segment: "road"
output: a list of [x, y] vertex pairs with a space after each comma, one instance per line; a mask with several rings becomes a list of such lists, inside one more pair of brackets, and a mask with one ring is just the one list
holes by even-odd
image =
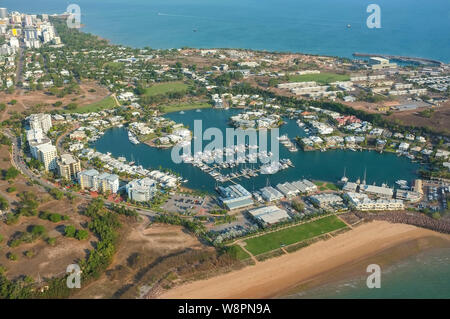
[[[20, 147], [21, 143], [21, 139], [13, 134], [9, 129], [4, 130], [5, 135], [9, 137], [12, 141], [12, 154], [11, 154], [13, 166], [17, 169], [23, 174], [29, 178], [39, 183], [43, 186], [51, 189], [56, 188], [65, 191], [64, 189], [61, 189], [55, 185], [43, 179], [28, 168], [26, 164], [24, 163], [22, 150]], [[140, 208], [133, 207], [131, 208], [135, 208], [138, 214], [149, 217], [153, 217], [159, 214], [153, 211]], [[92, 197], [88, 195], [77, 193], [72, 193], [77, 197], [85, 199], [89, 201], [92, 200]], [[105, 201], [105, 205], [108, 207], [116, 203], [106, 200]]]

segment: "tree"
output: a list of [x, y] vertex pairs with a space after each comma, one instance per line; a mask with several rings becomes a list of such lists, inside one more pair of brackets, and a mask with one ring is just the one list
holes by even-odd
[[4, 210], [8, 209], [9, 205], [8, 201], [4, 198], [0, 196], [0, 210]]
[[304, 210], [304, 204], [298, 201], [293, 201], [292, 203], [292, 207], [298, 212], [303, 212]]
[[75, 227], [71, 225], [65, 227], [65, 236], [68, 237], [73, 237], [71, 238], [75, 237], [76, 231]]
[[15, 168], [13, 167], [8, 168], [10, 169], [4, 170], [2, 171], [4, 180], [9, 180], [14, 179], [18, 176], [20, 172]]
[[18, 259], [17, 255], [16, 255], [13, 253], [9, 252], [7, 255], [7, 257], [8, 259], [13, 261], [17, 261]]
[[49, 194], [53, 196], [56, 200], [59, 200], [63, 198], [64, 194], [64, 193], [56, 188], [52, 188], [49, 192]]
[[56, 223], [60, 222], [62, 218], [61, 219], [61, 215], [57, 214], [51, 214], [49, 218], [50, 220], [51, 221], [55, 223]]
[[76, 239], [81, 240], [85, 240], [89, 237], [89, 233], [85, 230], [78, 230], [76, 234]]

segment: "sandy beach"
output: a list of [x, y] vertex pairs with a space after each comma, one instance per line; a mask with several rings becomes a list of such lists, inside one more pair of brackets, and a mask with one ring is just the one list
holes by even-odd
[[439, 246], [450, 247], [450, 236], [404, 224], [393, 224], [382, 221], [373, 221], [359, 226], [334, 238], [324, 241], [320, 241], [298, 251], [249, 266], [240, 270], [203, 280], [185, 284], [162, 293], [158, 298], [184, 298], [188, 299], [203, 298], [213, 299], [250, 298], [272, 298], [285, 295], [292, 289], [313, 282], [325, 282], [339, 278], [346, 274], [342, 269], [350, 269], [362, 274], [369, 263], [363, 262], [386, 264], [387, 260], [396, 259], [393, 255], [387, 256], [386, 252], [395, 250], [398, 258], [403, 258], [423, 250]]

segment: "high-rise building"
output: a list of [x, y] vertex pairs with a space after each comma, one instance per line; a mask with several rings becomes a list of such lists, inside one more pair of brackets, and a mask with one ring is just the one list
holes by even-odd
[[98, 171], [94, 169], [90, 169], [90, 170], [83, 171], [78, 173], [78, 181], [81, 187], [81, 189], [96, 189], [97, 185], [97, 177], [99, 176], [99, 172]]
[[38, 114], [33, 114], [26, 118], [28, 122], [30, 128], [34, 130], [41, 129], [44, 134], [48, 132], [52, 126], [51, 114], [46, 114], [40, 113]]
[[27, 140], [29, 145], [31, 154], [32, 154], [33, 158], [38, 159], [38, 147], [44, 145], [51, 145], [51, 140], [46, 136], [45, 136], [40, 128], [36, 129], [31, 129], [26, 131]]
[[119, 188], [119, 178], [117, 175], [113, 174], [105, 173], [103, 173], [98, 176], [98, 185], [97, 189], [103, 193], [107, 193], [108, 192], [113, 193], [117, 193], [117, 192]]
[[98, 191], [105, 193], [109, 192], [112, 193], [117, 193], [119, 186], [119, 177], [114, 174], [105, 173], [99, 174], [98, 170], [93, 169], [84, 171], [78, 173], [78, 180], [80, 185], [82, 189], [90, 189]]
[[0, 8], [0, 19], [3, 19], [8, 17], [8, 13], [7, 8]]
[[13, 48], [19, 48], [20, 44], [19, 45], [19, 40], [15, 37], [11, 37], [10, 40], [10, 46]]
[[155, 181], [147, 177], [142, 179], [132, 181], [127, 184], [126, 187], [128, 198], [137, 202], [142, 202], [149, 201], [153, 197], [157, 190]]
[[32, 16], [28, 15], [25, 15], [25, 27], [31, 27], [33, 24], [32, 20]]
[[58, 172], [61, 177], [67, 180], [70, 180], [76, 177], [77, 175], [81, 170], [81, 164], [78, 158], [70, 154], [62, 154], [57, 162], [58, 166]]
[[37, 159], [43, 163], [46, 171], [53, 170], [57, 169], [57, 151], [55, 146], [50, 144], [45, 144], [37, 147]]
[[32, 28], [27, 28], [29, 29], [25, 29], [24, 32], [25, 38], [26, 40], [30, 40], [37, 39], [38, 35], [37, 37], [37, 30]]
[[21, 24], [22, 22], [22, 18], [20, 13], [18, 12], [12, 12], [11, 15], [11, 23], [14, 24]]

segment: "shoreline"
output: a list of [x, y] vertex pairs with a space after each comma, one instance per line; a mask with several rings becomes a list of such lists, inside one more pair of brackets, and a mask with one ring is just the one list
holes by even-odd
[[293, 292], [299, 293], [299, 289], [304, 290], [364, 274], [368, 264], [377, 263], [385, 267], [422, 251], [438, 247], [450, 247], [450, 235], [443, 234], [409, 225], [388, 223], [383, 221], [374, 221], [359, 226], [332, 239], [315, 243], [298, 251], [249, 266], [239, 270], [203, 280], [187, 283], [162, 293], [157, 298], [165, 299], [167, 298], [186, 299], [204, 298], [213, 299], [282, 298]]

